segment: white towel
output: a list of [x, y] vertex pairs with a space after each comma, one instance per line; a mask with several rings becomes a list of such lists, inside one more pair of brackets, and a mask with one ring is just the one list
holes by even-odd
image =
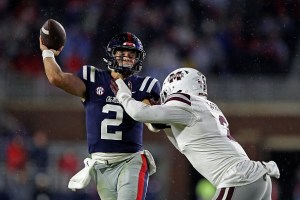
[[149, 176], [150, 176], [155, 173], [156, 173], [156, 165], [153, 157], [149, 151], [148, 150], [144, 150], [143, 152], [145, 155], [148, 161], [149, 167]]
[[86, 187], [90, 182], [91, 178], [90, 172], [93, 168], [96, 162], [97, 161], [90, 159], [92, 158], [85, 158], [84, 161], [85, 167], [73, 176], [70, 180], [68, 184], [68, 188], [74, 191], [77, 189], [82, 189]]

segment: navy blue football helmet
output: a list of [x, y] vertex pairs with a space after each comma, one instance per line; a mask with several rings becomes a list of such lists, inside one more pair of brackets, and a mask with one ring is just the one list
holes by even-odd
[[[141, 71], [142, 67], [142, 62], [144, 59], [146, 55], [145, 50], [144, 52], [143, 46], [139, 38], [133, 34], [128, 32], [124, 32], [113, 37], [108, 44], [106, 50], [107, 56], [108, 57], [103, 59], [107, 64], [108, 68], [117, 72], [123, 75], [128, 76], [139, 73]], [[115, 55], [116, 51], [121, 51], [124, 50], [129, 50], [134, 51], [137, 53], [136, 58], [134, 65], [130, 68], [128, 67], [120, 66], [116, 59]]]

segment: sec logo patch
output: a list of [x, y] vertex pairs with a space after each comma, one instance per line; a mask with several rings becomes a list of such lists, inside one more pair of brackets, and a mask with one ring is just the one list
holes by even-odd
[[100, 96], [104, 94], [104, 88], [100, 86], [101, 87], [97, 87], [96, 90], [96, 94]]

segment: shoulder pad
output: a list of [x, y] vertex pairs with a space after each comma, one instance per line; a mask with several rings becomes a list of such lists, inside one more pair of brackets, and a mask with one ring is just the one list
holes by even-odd
[[139, 91], [147, 91], [145, 92], [150, 93], [155, 85], [157, 82], [158, 84], [158, 80], [149, 76], [147, 76], [147, 78], [146, 76], [142, 82], [141, 87], [140, 85]]
[[95, 82], [95, 72], [98, 71], [98, 68], [95, 67], [90, 65], [84, 65], [82, 69], [82, 78], [85, 80], [87, 80], [91, 82]]

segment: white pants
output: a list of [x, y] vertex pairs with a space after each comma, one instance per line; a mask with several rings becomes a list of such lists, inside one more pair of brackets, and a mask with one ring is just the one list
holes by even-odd
[[101, 200], [144, 200], [146, 196], [147, 189], [149, 177], [149, 172], [147, 160], [146, 156], [143, 154], [137, 154], [133, 157], [123, 161], [111, 164], [96, 164], [92, 173], [92, 177], [95, 182], [97, 186], [97, 190]]
[[266, 174], [253, 183], [242, 186], [235, 187], [223, 188], [217, 189], [216, 193], [213, 199], [214, 200], [271, 200], [272, 186], [272, 184], [270, 176]]

